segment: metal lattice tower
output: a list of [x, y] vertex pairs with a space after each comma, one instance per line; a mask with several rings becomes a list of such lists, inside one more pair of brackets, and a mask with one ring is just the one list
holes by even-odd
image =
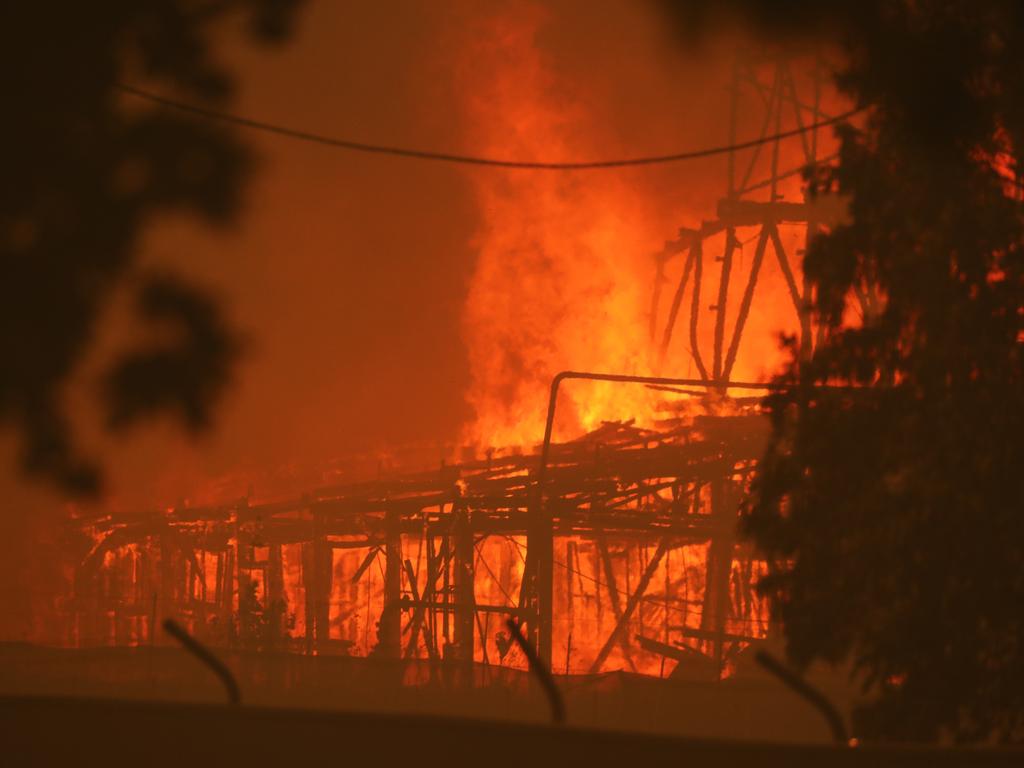
[[[834, 197], [826, 196], [794, 202], [780, 200], [779, 183], [835, 158], [819, 154], [819, 129], [813, 128], [787, 138], [728, 153], [725, 196], [718, 202], [716, 217], [695, 227], [683, 227], [656, 257], [656, 278], [652, 299], [650, 332], [659, 369], [663, 369], [677, 327], [685, 323], [690, 356], [701, 378], [713, 382], [729, 380], [739, 354], [743, 335], [769, 246], [774, 254], [798, 318], [800, 355], [808, 359], [816, 343], [810, 309], [811, 289], [806, 277], [798, 282], [793, 266], [793, 255], [786, 250], [779, 232], [780, 225], [795, 225], [804, 228], [804, 251], [821, 224], [834, 222], [840, 213]], [[784, 54], [739, 55], [734, 64], [731, 88], [729, 144], [735, 145], [742, 100], [753, 101], [756, 106], [743, 116], [743, 122], [760, 124], [759, 138], [763, 139], [791, 128], [804, 129], [831, 117], [821, 109], [823, 63], [815, 56], [805, 94], [800, 92], [793, 61]], [[713, 290], [714, 333], [709, 369], [699, 333], [703, 296]], [[724, 232], [724, 245], [716, 260], [722, 263], [717, 286], [703, 276], [706, 243]], [[659, 315], [667, 265], [680, 257], [685, 261], [664, 321]], [[746, 276], [734, 268], [740, 230], [753, 230], [756, 244], [753, 258]], [[798, 144], [802, 161], [794, 167], [779, 170], [783, 143]], [[728, 304], [741, 291], [735, 322], [727, 329]], [[689, 308], [682, 309], [688, 287], [690, 291]], [[765, 177], [754, 180], [757, 172], [767, 172]]]

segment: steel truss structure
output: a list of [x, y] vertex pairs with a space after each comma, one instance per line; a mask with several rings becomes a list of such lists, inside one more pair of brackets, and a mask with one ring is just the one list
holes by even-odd
[[[809, 128], [788, 142], [799, 142], [800, 163], [786, 170], [779, 169], [783, 141], [777, 140], [746, 151], [728, 153], [726, 195], [717, 203], [717, 217], [694, 227], [682, 227], [655, 257], [656, 277], [652, 298], [650, 336], [657, 349], [659, 368], [663, 366], [678, 324], [684, 298], [689, 287], [687, 348], [701, 379], [720, 382], [731, 378], [769, 244], [774, 253], [799, 323], [798, 343], [801, 355], [810, 358], [817, 341], [810, 312], [811, 286], [805, 277], [798, 283], [792, 257], [783, 244], [779, 226], [797, 226], [803, 230], [804, 247], [795, 255], [801, 255], [822, 224], [833, 224], [843, 216], [842, 204], [832, 195], [806, 196], [799, 202], [781, 200], [780, 183], [836, 159], [835, 155], [820, 157], [818, 128]], [[801, 95], [791, 59], [777, 53], [737, 56], [731, 90], [729, 144], [735, 144], [742, 97], [754, 100], [761, 140], [784, 129], [784, 122], [802, 130], [832, 116], [821, 109], [822, 61], [815, 56], [809, 77], [810, 96]], [[714, 313], [714, 332], [710, 371], [700, 342], [699, 329], [703, 294], [714, 289], [714, 303], [707, 308]], [[714, 259], [721, 263], [717, 286], [704, 284], [705, 244], [724, 233], [722, 253]], [[682, 257], [683, 265], [665, 319], [661, 314], [661, 301], [669, 264]], [[742, 247], [741, 229], [757, 242], [746, 279], [735, 270], [736, 252]], [[743, 290], [731, 330], [727, 332], [729, 297]], [[754, 182], [754, 173], [765, 165], [766, 177]]]

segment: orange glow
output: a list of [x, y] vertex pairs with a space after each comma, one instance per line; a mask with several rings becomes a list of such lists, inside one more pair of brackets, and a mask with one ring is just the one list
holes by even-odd
[[[477, 416], [467, 428], [466, 441], [489, 445], [531, 445], [543, 432], [547, 388], [554, 373], [563, 369], [650, 373], [645, 336], [650, 264], [643, 261], [659, 231], [642, 197], [619, 175], [526, 173], [512, 172], [471, 177], [483, 224], [475, 236], [477, 262], [463, 314], [464, 337], [471, 362], [472, 381], [467, 397]], [[528, 21], [494, 20], [464, 55], [466, 63], [467, 120], [475, 151], [500, 156], [531, 158], [577, 158], [602, 151], [578, 134], [589, 118], [583, 104], [573, 99], [572, 91], [553, 77], [533, 44], [541, 14]], [[656, 399], [644, 389], [597, 384], [574, 386], [561, 404], [560, 427], [577, 432], [597, 427], [601, 420], [624, 419], [650, 413]]]
[[[676, 251], [659, 267], [654, 257], [681, 227], [695, 229], [716, 218], [716, 202], [727, 194], [724, 156], [714, 185], [701, 181], [702, 208], [652, 193], [643, 171], [605, 173], [473, 172], [468, 176], [480, 221], [473, 238], [476, 260], [462, 312], [462, 331], [471, 373], [466, 399], [474, 411], [461, 436], [471, 448], [497, 448], [487, 456], [528, 455], [530, 460], [500, 476], [516, 487], [502, 513], [525, 515], [535, 446], [542, 440], [550, 381], [561, 370], [698, 378], [688, 326], [691, 301], [697, 310], [696, 344], [710, 370], [725, 238], [722, 226], [704, 241], [700, 301], [693, 301], [696, 277], [691, 276], [666, 357], [658, 354], [673, 290], [684, 269], [686, 252]], [[598, 532], [558, 533], [554, 542], [552, 667], [562, 675], [622, 669], [660, 677], [671, 673], [677, 661], [638, 646], [637, 637], [715, 657], [716, 673], [731, 674], [739, 648], [768, 634], [768, 609], [753, 587], [765, 565], [730, 539], [717, 573], [719, 593], [712, 602], [712, 540], [728, 528], [713, 520], [711, 484], [720, 480], [736, 492], [723, 506], [726, 523], [746, 486], [756, 447], [724, 473], [721, 465], [677, 479], [625, 501], [616, 511], [663, 517], [716, 530], [672, 547], [648, 573], [649, 583], [602, 665], [595, 663], [653, 557], [663, 532], [633, 530], [600, 544]], [[296, 527], [287, 543], [245, 545], [237, 512], [230, 512], [231, 533], [218, 551], [200, 552], [201, 589], [193, 587], [186, 607], [193, 632], [214, 642], [236, 642], [235, 630], [259, 646], [259, 629], [233, 628], [239, 611], [263, 627], [281, 610], [277, 636], [292, 651], [369, 656], [381, 646], [388, 545], [412, 568], [399, 576], [403, 657], [444, 657], [455, 591], [434, 595], [421, 632], [413, 619], [429, 590], [458, 580], [451, 558], [430, 585], [423, 545], [450, 534], [427, 530], [451, 519], [457, 499], [488, 511], [483, 462], [464, 462], [415, 479], [451, 495], [416, 510], [413, 521], [422, 531], [405, 529], [398, 544], [382, 542], [382, 530], [323, 534], [305, 502], [288, 509]], [[605, 156], [620, 147], [586, 98], [560, 77], [536, 42], [546, 14], [517, 12], [491, 17], [461, 52], [460, 88], [469, 152], [498, 157], [567, 160]], [[688, 447], [703, 440], [697, 417], [754, 417], [756, 408], [716, 393], [704, 398], [632, 385], [572, 381], [560, 390], [555, 436], [561, 447], [612, 422], [650, 430], [623, 451], [644, 451], [660, 430], [680, 430], [665, 444]], [[524, 668], [525, 660], [503, 632], [508, 613], [516, 610], [525, 569], [525, 525], [503, 534], [477, 535], [472, 542], [474, 661]], [[799, 315], [780, 261], [769, 243], [729, 380], [766, 382], [785, 359], [777, 336], [799, 331]], [[729, 347], [761, 227], [738, 224], [723, 338]], [[738, 166], [755, 168], [751, 183], [762, 181], [771, 162], [786, 171], [802, 164], [800, 141], [789, 141], [778, 150], [738, 156]], [[799, 290], [806, 226], [779, 222], [779, 238]], [[802, 203], [802, 178], [793, 173], [778, 183], [774, 202], [766, 185], [742, 196], [744, 201]], [[249, 482], [240, 474], [197, 490], [191, 503], [222, 503]], [[741, 140], [761, 130], [761, 115], [746, 103], [737, 123]], [[366, 506], [368, 517], [395, 500], [385, 492]], [[831, 132], [820, 132], [818, 156], [834, 151]], [[581, 440], [597, 465], [604, 442]], [[609, 484], [623, 486], [664, 480], [614, 477]], [[107, 553], [102, 566], [110, 572], [123, 568]], [[663, 280], [660, 304], [652, 307], [652, 290]], [[592, 500], [579, 505], [581, 514], [598, 511]], [[120, 626], [118, 616], [104, 616], [105, 626]], [[708, 639], [717, 631], [733, 637], [729, 641]]]
[[[497, 446], [532, 446], [540, 440], [551, 378], [561, 369], [698, 378], [691, 355], [685, 320], [681, 319], [661, 370], [651, 328], [661, 337], [669, 295], [683, 268], [683, 254], [667, 262], [661, 304], [652, 323], [651, 291], [656, 279], [654, 255], [679, 226], [695, 227], [714, 216], [714, 204], [726, 191], [723, 157], [721, 183], [706, 191], [707, 208], [690, 210], [646, 193], [643, 173], [528, 173], [513, 171], [470, 175], [482, 222], [474, 239], [478, 259], [463, 314], [463, 333], [473, 375], [467, 397], [476, 414], [463, 433], [467, 443]], [[619, 143], [602, 129], [602, 119], [553, 69], [536, 43], [546, 17], [540, 10], [492, 17], [463, 53], [462, 89], [466, 92], [466, 120], [474, 151], [499, 157], [573, 159], [603, 156]], [[777, 335], [798, 329], [796, 308], [774, 255], [766, 254], [731, 380], [766, 381], [784, 361]], [[560, 396], [555, 434], [570, 437], [596, 428], [602, 421], [634, 419], [640, 426], [653, 426], [658, 415], [659, 394], [648, 389], [608, 383], [574, 382]], [[709, 370], [724, 233], [705, 240], [698, 342]], [[753, 256], [758, 227], [740, 227], [726, 318], [726, 346], [738, 313], [742, 287]], [[779, 231], [798, 285], [805, 227], [782, 226]], [[795, 174], [778, 183], [777, 200], [802, 201], [802, 178]], [[779, 169], [800, 165], [799, 141], [780, 146]], [[759, 129], [754, 112], [749, 120], [740, 119], [743, 137]], [[832, 150], [833, 139], [822, 130], [820, 155]], [[757, 172], [766, 174], [770, 147], [761, 154]], [[768, 188], [745, 197], [767, 200]], [[693, 280], [683, 303], [688, 312]], [[750, 154], [739, 156], [744, 167]]]

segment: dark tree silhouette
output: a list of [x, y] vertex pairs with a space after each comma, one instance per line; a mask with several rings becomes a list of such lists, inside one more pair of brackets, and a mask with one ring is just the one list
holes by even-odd
[[171, 210], [190, 211], [217, 225], [231, 221], [250, 165], [249, 154], [225, 129], [134, 103], [115, 87], [122, 81], [139, 81], [215, 105], [228, 101], [232, 82], [213, 56], [213, 28], [233, 13], [248, 18], [253, 38], [267, 44], [284, 40], [299, 0], [121, 0], [100, 3], [34, 0], [4, 4], [0, 14], [0, 77], [4, 116], [0, 123], [3, 181], [0, 187], [0, 352], [0, 424], [21, 434], [24, 468], [74, 493], [96, 493], [102, 476], [98, 467], [78, 454], [60, 401], [62, 389], [90, 341], [99, 314], [118, 282], [131, 278], [139, 287], [139, 315], [142, 322], [175, 329], [171, 340], [126, 351], [107, 376], [103, 397], [111, 428], [121, 428], [161, 411], [177, 412], [190, 430], [200, 429], [210, 421], [211, 408], [227, 382], [238, 345], [212, 298], [174, 275], [143, 275], [134, 266], [139, 234], [154, 215]]
[[[835, 78], [840, 90], [869, 111], [864, 130], [843, 129], [837, 167], [812, 173], [811, 190], [836, 189], [851, 196], [851, 221], [814, 240], [804, 266], [816, 289], [816, 312], [827, 333], [810, 363], [793, 362], [780, 380], [793, 388], [768, 400], [775, 430], [742, 527], [771, 559], [770, 575], [761, 582], [783, 624], [791, 662], [848, 661], [874, 697], [854, 715], [859, 735], [879, 739], [1022, 740], [1024, 736], [1024, 286], [1022, 204], [1012, 177], [1024, 138], [1024, 4], [1010, 0], [910, 0], [790, 3], [673, 3], [679, 19], [704, 33], [714, 16], [729, 11], [773, 35], [815, 35], [838, 45], [846, 58]], [[868, 298], [863, 324], [843, 322], [856, 294]]]

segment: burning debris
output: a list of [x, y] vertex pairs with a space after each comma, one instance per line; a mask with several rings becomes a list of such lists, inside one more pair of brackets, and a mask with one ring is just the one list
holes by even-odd
[[523, 591], [538, 455], [492, 457], [392, 479], [321, 488], [290, 501], [165, 510], [89, 520], [97, 543], [76, 574], [75, 620], [79, 643], [145, 644], [155, 641], [154, 627], [173, 617], [205, 643], [305, 653], [413, 658], [523, 667], [525, 660], [504, 631], [506, 617], [515, 616], [532, 632], [546, 621], [553, 629], [554, 671], [572, 674], [624, 668], [645, 674], [667, 674], [678, 664], [678, 674], [725, 674], [739, 651], [768, 632], [766, 609], [752, 587], [762, 567], [746, 546], [734, 542], [735, 511], [763, 443], [766, 426], [755, 405], [740, 405], [727, 415], [698, 414], [700, 400], [686, 398], [656, 431], [613, 421], [576, 440], [551, 447], [544, 505], [553, 523], [551, 616], [538, 616]]
[[[610, 257], [635, 250], [635, 230], [620, 217], [629, 192], [621, 182], [584, 187], [570, 179], [509, 177], [508, 183], [479, 189], [488, 221], [466, 310], [467, 344], [477, 377], [469, 395], [478, 415], [467, 437], [524, 446], [539, 433], [543, 388], [535, 387], [560, 359], [653, 372], [686, 361], [701, 375], [687, 386], [620, 386], [618, 381], [585, 382], [567, 393], [558, 426], [586, 434], [543, 452], [496, 452], [431, 471], [322, 487], [284, 501], [233, 503], [86, 520], [97, 543], [77, 572], [74, 620], [79, 645], [154, 643], [160, 622], [173, 618], [208, 645], [323, 655], [346, 655], [526, 668], [526, 660], [505, 629], [509, 616], [521, 622], [540, 656], [559, 675], [623, 669], [645, 675], [719, 678], [731, 672], [740, 653], [768, 634], [767, 607], [753, 587], [765, 568], [746, 544], [736, 541], [735, 518], [768, 432], [758, 397], [738, 396], [729, 379], [738, 373], [756, 378], [756, 357], [739, 355], [745, 330], [785, 327], [779, 305], [797, 322], [803, 350], [815, 344], [806, 291], [790, 255], [823, 221], [824, 204], [782, 202], [783, 193], [799, 192], [800, 179], [781, 164], [791, 155], [812, 166], [820, 157], [816, 130], [785, 150], [781, 138], [730, 155], [727, 189], [716, 219], [681, 231], [655, 259], [655, 291], [649, 311], [641, 308], [638, 279], [624, 279]], [[742, 58], [734, 71], [733, 134], [740, 108], [754, 103], [763, 136], [823, 119], [817, 62], [810, 77], [797, 77], [793, 63], [776, 55]], [[563, 106], [527, 103], [525, 94], [543, 93], [547, 76], [539, 59], [527, 57], [531, 88], [495, 81], [509, 113], [521, 115], [516, 150], [565, 143]], [[498, 294], [513, 302], [509, 269], [530, 273], [511, 323], [508, 304], [494, 303]], [[530, 50], [528, 29], [490, 42], [504, 52]], [[667, 311], [660, 303], [662, 285], [677, 265], [679, 283]], [[537, 324], [551, 301], [567, 302], [553, 324]], [[743, 242], [758, 241], [746, 275], [741, 275]], [[522, 228], [524, 200], [533, 200], [541, 213]], [[779, 264], [777, 275], [762, 267], [769, 243]], [[673, 332], [689, 315], [686, 344], [673, 343]], [[576, 302], [599, 309], [596, 320], [572, 310]], [[704, 254], [723, 253], [703, 271]], [[798, 83], [814, 86], [807, 97], [798, 93]], [[717, 303], [703, 307], [702, 287]]]

